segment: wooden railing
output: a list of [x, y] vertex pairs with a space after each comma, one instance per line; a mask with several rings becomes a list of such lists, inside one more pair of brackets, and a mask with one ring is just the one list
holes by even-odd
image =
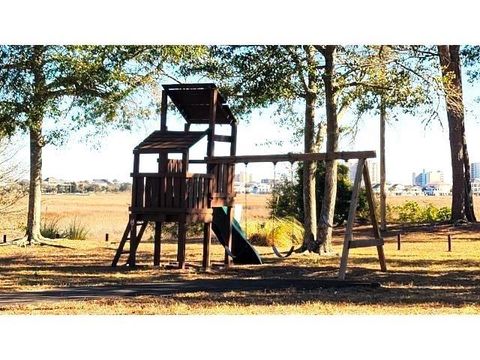
[[207, 174], [188, 174], [174, 173], [161, 174], [155, 173], [139, 173], [137, 174], [132, 174], [133, 180], [132, 193], [132, 207], [136, 210], [149, 210], [161, 212], [174, 212], [183, 210], [202, 209], [210, 208], [210, 201], [213, 190], [213, 175]]
[[225, 196], [233, 194], [234, 167], [235, 165], [231, 163], [220, 163], [212, 166], [211, 172], [214, 177], [213, 192], [217, 194], [217, 196], [221, 196], [225, 197]]

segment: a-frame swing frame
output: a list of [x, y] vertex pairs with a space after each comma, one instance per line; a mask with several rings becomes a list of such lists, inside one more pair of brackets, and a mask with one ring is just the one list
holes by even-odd
[[[370, 176], [366, 158], [359, 158], [357, 165], [356, 173], [354, 182], [352, 192], [348, 217], [345, 233], [342, 253], [338, 278], [344, 281], [346, 273], [349, 251], [352, 248], [367, 247], [376, 246], [381, 270], [385, 272], [387, 271], [386, 263], [383, 246], [384, 245], [384, 241], [381, 235], [375, 211], [375, 200], [373, 194]], [[354, 240], [353, 233], [353, 228], [356, 216], [356, 211], [358, 203], [358, 199], [360, 191], [362, 176], [364, 181], [370, 217], [373, 233], [373, 239], [361, 240]]]

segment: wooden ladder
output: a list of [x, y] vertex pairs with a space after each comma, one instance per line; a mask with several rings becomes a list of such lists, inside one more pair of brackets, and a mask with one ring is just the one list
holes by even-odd
[[[120, 259], [123, 254], [129, 254], [126, 264], [130, 266], [135, 266], [136, 251], [146, 228], [149, 222], [143, 221], [139, 221], [132, 217], [129, 221], [126, 227], [112, 263], [112, 267], [116, 267]], [[128, 251], [124, 251], [125, 243], [130, 240], [130, 247]], [[132, 243], [132, 233], [135, 240]], [[137, 232], [137, 226], [140, 226], [140, 228]]]
[[[344, 240], [343, 248], [338, 278], [344, 281], [346, 273], [349, 251], [351, 248], [370, 247], [375, 246], [377, 250], [381, 271], [387, 271], [386, 263], [383, 246], [385, 242], [381, 236], [375, 211], [375, 204], [371, 182], [367, 163], [365, 158], [360, 158], [358, 162], [353, 188]], [[370, 218], [373, 230], [373, 239], [359, 240], [353, 240], [353, 228], [360, 189], [362, 174], [364, 181], [369, 210]]]

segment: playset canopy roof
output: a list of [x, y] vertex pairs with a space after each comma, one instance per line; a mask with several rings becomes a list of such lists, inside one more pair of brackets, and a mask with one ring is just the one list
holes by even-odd
[[[210, 117], [210, 104], [212, 96], [211, 90], [217, 88], [215, 84], [211, 83], [200, 83], [198, 84], [174, 84], [162, 85], [165, 91], [179, 111], [188, 123], [201, 124], [208, 124]], [[224, 98], [219, 92], [217, 96], [216, 124], [232, 124], [237, 122], [231, 110], [227, 104]]]
[[163, 150], [176, 151], [182, 151], [188, 149], [200, 140], [206, 135], [207, 131], [195, 132], [173, 131], [162, 132], [160, 131], [155, 131], [151, 134], [138, 145], [135, 147], [134, 151], [142, 153], [156, 153]]

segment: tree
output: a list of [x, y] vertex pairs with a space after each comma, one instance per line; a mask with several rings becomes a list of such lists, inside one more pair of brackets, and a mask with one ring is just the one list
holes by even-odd
[[460, 50], [460, 45], [438, 45], [438, 53], [444, 88], [445, 100], [448, 123], [451, 155], [452, 179], [452, 215], [451, 220], [455, 222], [464, 220], [476, 222], [473, 205], [473, 199], [470, 178], [470, 165], [465, 133], [465, 124], [461, 69]]
[[[298, 46], [217, 46], [211, 47], [211, 55], [208, 61], [187, 65], [184, 69], [185, 74], [198, 73], [205, 73], [217, 82], [222, 91], [228, 98], [234, 109], [241, 116], [247, 115], [254, 109], [275, 106], [280, 117], [279, 125], [293, 128], [295, 133], [300, 133], [303, 138], [304, 153], [318, 152], [322, 142], [322, 123], [316, 115], [316, 109], [321, 103], [322, 84], [319, 76], [320, 72], [319, 56], [312, 45], [300, 45]], [[306, 170], [303, 175], [303, 206], [305, 234], [301, 251], [314, 249], [317, 220], [315, 194], [315, 176], [316, 162], [309, 161], [304, 164]], [[300, 104], [305, 111], [302, 120], [296, 110]]]
[[[143, 100], [137, 96], [142, 86], [153, 83], [154, 75], [163, 72], [162, 64], [166, 61], [176, 62], [183, 57], [192, 55], [195, 51], [194, 47], [101, 46], [100, 46], [0, 46], [0, 135], [11, 135], [18, 131], [28, 132], [30, 140], [30, 180], [27, 225], [27, 233], [21, 243], [46, 241], [40, 233], [41, 209], [42, 150], [47, 142], [61, 142], [68, 133], [68, 122], [71, 130], [92, 125], [96, 131], [110, 125], [122, 128], [130, 128], [134, 117], [148, 114]], [[46, 123], [57, 125], [57, 129], [47, 134], [44, 131]]]
[[[268, 203], [270, 209], [273, 216], [278, 217], [293, 217], [300, 221], [303, 219], [303, 165], [300, 165], [296, 172], [296, 178], [294, 181], [283, 177], [280, 181], [275, 184], [271, 199]], [[335, 203], [335, 212], [333, 222], [335, 226], [340, 226], [347, 220], [352, 190], [352, 185], [349, 179], [349, 170], [347, 166], [338, 163], [337, 180], [337, 195]], [[325, 163], [319, 163], [316, 169], [315, 175], [316, 181], [316, 197], [317, 211], [319, 214], [321, 208], [325, 182]], [[367, 203], [365, 189], [360, 192], [357, 212], [366, 213], [367, 209]]]

